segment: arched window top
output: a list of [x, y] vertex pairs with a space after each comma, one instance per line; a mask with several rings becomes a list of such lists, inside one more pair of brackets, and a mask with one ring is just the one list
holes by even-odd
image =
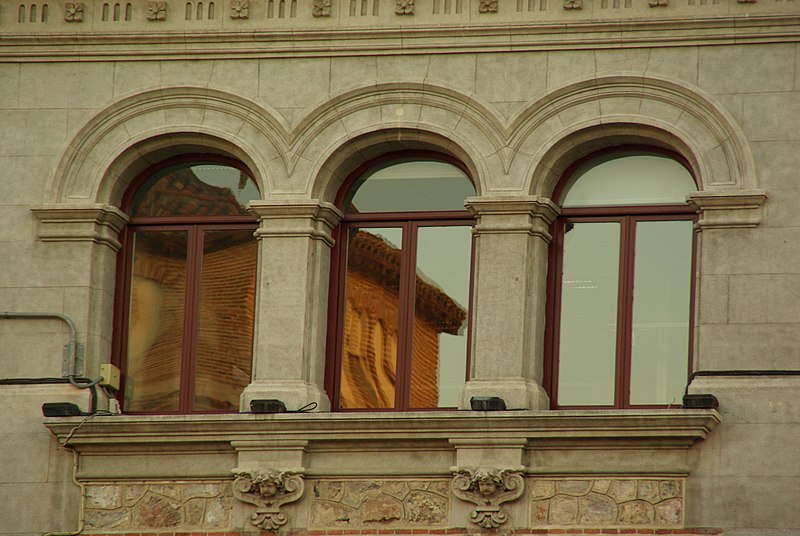
[[579, 166], [569, 177], [563, 188], [560, 198], [562, 207], [684, 204], [687, 193], [698, 191], [693, 177], [687, 168], [677, 160], [666, 155], [640, 151], [620, 151], [591, 158]]
[[392, 160], [372, 167], [358, 177], [349, 190], [344, 202], [345, 212], [349, 214], [358, 213], [439, 211], [464, 210], [464, 202], [466, 198], [475, 194], [475, 188], [467, 175], [455, 165], [442, 161], [430, 159], [409, 158]]
[[229, 164], [196, 160], [166, 166], [153, 173], [142, 183], [133, 196], [130, 213], [132, 217], [199, 216], [227, 216], [248, 215], [246, 208], [249, 201], [261, 197], [254, 181], [246, 171]]

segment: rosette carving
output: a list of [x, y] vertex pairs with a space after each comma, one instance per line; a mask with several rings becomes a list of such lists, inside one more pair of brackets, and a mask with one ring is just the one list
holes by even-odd
[[290, 471], [281, 471], [269, 468], [262, 470], [246, 470], [234, 469], [235, 479], [233, 485], [233, 494], [240, 501], [256, 506], [256, 510], [251, 516], [252, 524], [264, 530], [277, 530], [288, 522], [288, 516], [279, 510], [282, 505], [298, 500], [304, 493], [304, 482], [302, 474]]
[[477, 504], [476, 508], [470, 513], [470, 521], [484, 528], [491, 529], [497, 528], [508, 520], [507, 516], [500, 508], [501, 504], [518, 499], [524, 493], [524, 482], [521, 468], [503, 468], [480, 467], [476, 468], [455, 468], [453, 480], [451, 485], [454, 495], [460, 499]]

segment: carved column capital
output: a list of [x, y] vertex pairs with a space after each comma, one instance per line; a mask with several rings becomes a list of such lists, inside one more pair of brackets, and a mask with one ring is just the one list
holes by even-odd
[[523, 467], [509, 467], [505, 468], [480, 466], [474, 468], [468, 467], [455, 467], [450, 469], [454, 474], [451, 486], [454, 495], [460, 499], [473, 503], [477, 506], [470, 514], [470, 521], [475, 524], [486, 529], [495, 529], [507, 521], [508, 517], [501, 509], [500, 505], [517, 499], [524, 493], [524, 480], [522, 476]]
[[38, 231], [39, 239], [45, 242], [92, 242], [108, 246], [114, 251], [118, 251], [121, 246], [117, 236], [128, 221], [128, 217], [122, 211], [115, 207], [101, 204], [76, 205], [47, 205], [31, 208], [32, 211], [39, 221]]
[[260, 219], [261, 225], [255, 234], [258, 239], [270, 237], [306, 237], [324, 242], [329, 246], [333, 246], [332, 230], [338, 224], [342, 217], [342, 213], [335, 206], [330, 203], [317, 200], [281, 200], [277, 201], [252, 201], [247, 209]]
[[712, 229], [757, 227], [760, 223], [762, 212], [761, 208], [767, 198], [765, 190], [738, 190], [736, 191], [706, 191], [694, 193], [687, 196], [687, 203], [699, 212], [699, 217], [696, 227], [702, 230]]
[[484, 198], [472, 197], [467, 199], [465, 205], [475, 216], [477, 221], [473, 231], [477, 234], [527, 234], [540, 237], [549, 243], [551, 238], [549, 227], [559, 214], [559, 208], [551, 200], [534, 196], [517, 196], [513, 197]]
[[294, 471], [284, 471], [272, 468], [252, 469], [245, 469], [237, 468], [232, 471], [236, 477], [232, 487], [234, 496], [241, 501], [256, 506], [256, 510], [250, 517], [252, 525], [265, 530], [277, 530], [288, 522], [288, 516], [279, 510], [283, 505], [300, 499], [304, 491], [303, 473]]

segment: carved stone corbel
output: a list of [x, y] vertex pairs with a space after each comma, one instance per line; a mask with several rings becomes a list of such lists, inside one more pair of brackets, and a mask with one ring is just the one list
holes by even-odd
[[460, 499], [473, 503], [478, 506], [470, 513], [470, 521], [486, 529], [495, 529], [507, 521], [508, 517], [500, 508], [501, 504], [518, 499], [524, 493], [524, 481], [522, 477], [522, 468], [509, 468], [480, 467], [476, 468], [453, 468], [454, 477], [451, 484], [454, 495]]
[[302, 473], [290, 471], [282, 471], [270, 468], [262, 469], [237, 469], [232, 470], [236, 477], [232, 487], [234, 496], [240, 501], [256, 506], [256, 510], [251, 516], [251, 522], [254, 526], [266, 530], [277, 530], [288, 522], [288, 516], [279, 510], [282, 505], [298, 500], [304, 494], [304, 482]]

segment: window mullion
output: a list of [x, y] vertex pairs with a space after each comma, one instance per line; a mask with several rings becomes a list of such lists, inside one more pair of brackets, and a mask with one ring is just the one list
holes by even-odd
[[396, 372], [396, 409], [406, 410], [410, 407], [411, 385], [411, 372], [413, 352], [413, 328], [415, 297], [416, 236], [418, 224], [408, 221], [402, 224], [403, 236], [401, 262], [401, 275], [399, 292], [400, 298], [399, 314], [400, 318]]
[[620, 270], [618, 328], [616, 398], [616, 405], [623, 408], [630, 407], [630, 380], [633, 328], [632, 324], [633, 308], [634, 283], [635, 241], [635, 219], [630, 216], [624, 216], [621, 221]]
[[185, 295], [185, 310], [183, 350], [181, 368], [181, 398], [180, 402], [181, 412], [185, 413], [192, 412], [194, 408], [194, 400], [197, 350], [200, 308], [199, 298], [203, 256], [203, 229], [194, 224], [188, 231], [189, 235], [187, 241], [187, 269]]

